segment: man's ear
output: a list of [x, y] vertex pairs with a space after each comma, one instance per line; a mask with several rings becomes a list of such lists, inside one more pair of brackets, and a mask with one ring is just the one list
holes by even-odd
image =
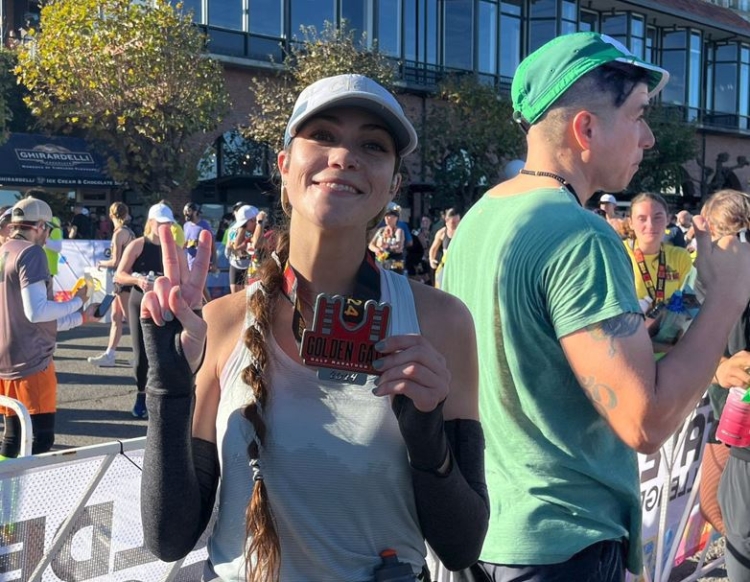
[[597, 120], [596, 115], [584, 110], [577, 113], [573, 119], [572, 126], [573, 135], [579, 147], [583, 150], [587, 150], [591, 149], [591, 145], [594, 134], [597, 129]]

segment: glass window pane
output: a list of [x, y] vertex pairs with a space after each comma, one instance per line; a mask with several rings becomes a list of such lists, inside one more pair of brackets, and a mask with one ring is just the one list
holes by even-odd
[[630, 47], [629, 47], [632, 53], [641, 58], [643, 58], [645, 49], [645, 43], [643, 39], [635, 37], [631, 37]]
[[743, 130], [748, 128], [748, 116], [750, 113], [750, 65], [746, 64], [742, 64], [740, 67], [740, 82], [739, 86], [740, 90], [739, 99], [739, 112], [742, 117], [740, 119], [740, 126]]
[[645, 36], [645, 26], [643, 18], [636, 16], [631, 16], [631, 35], [641, 38]]
[[522, 0], [510, 0], [501, 2], [501, 13], [505, 14], [521, 16], [522, 10]]
[[276, 0], [249, 0], [249, 31], [253, 33], [279, 37], [282, 33], [282, 6], [284, 5]]
[[578, 21], [578, 6], [576, 0], [563, 0], [561, 6], [561, 18], [568, 20], [574, 21]]
[[531, 18], [546, 17], [557, 17], [556, 0], [532, 0], [530, 6], [530, 14]]
[[234, 56], [245, 57], [245, 33], [237, 32], [223, 31], [215, 29], [209, 29], [208, 32], [209, 39], [208, 46], [209, 51], [213, 53]]
[[560, 34], [571, 34], [577, 32], [577, 23], [572, 21], [564, 20], [560, 22]]
[[500, 49], [500, 74], [506, 77], [512, 77], [520, 63], [521, 57], [521, 19], [509, 16], [501, 16]]
[[291, 0], [290, 4], [291, 18], [291, 36], [302, 40], [303, 37], [300, 31], [302, 26], [314, 26], [319, 33], [324, 29], [326, 21], [334, 23], [334, 4], [333, 0]]
[[278, 38], [264, 38], [253, 36], [249, 36], [248, 41], [248, 50], [247, 57], [263, 61], [270, 61], [272, 59], [279, 64], [283, 59], [283, 55], [281, 46], [279, 42]]
[[745, 45], [743, 45], [740, 50], [741, 62], [746, 63], [750, 62], [750, 48]]
[[216, 26], [238, 30], [242, 30], [242, 19], [243, 15], [242, 0], [211, 0], [208, 5], [209, 25]]
[[439, 39], [438, 26], [439, 15], [438, 0], [427, 0], [426, 5], [426, 19], [425, 28], [426, 50], [426, 62], [432, 64], [438, 64], [438, 43]]
[[598, 31], [598, 14], [593, 12], [585, 11], [581, 11], [579, 25], [579, 31]]
[[400, 24], [401, 20], [399, 11], [400, 5], [399, 0], [380, 0], [379, 4], [378, 25], [378, 46], [380, 51], [386, 54], [400, 56]]
[[201, 0], [183, 0], [183, 12], [186, 14], [192, 10], [193, 14], [193, 22], [197, 24], [203, 24], [202, 13], [202, 4]]
[[494, 3], [484, 2], [480, 2], [479, 6], [478, 55], [478, 69], [480, 72], [495, 73], [497, 64], [497, 5]]
[[367, 32], [367, 26], [366, 22], [367, 14], [367, 0], [343, 0], [341, 3], [341, 17], [347, 21], [349, 28], [355, 31], [355, 38], [359, 38], [363, 32]]
[[444, 64], [448, 67], [469, 70], [473, 69], [472, 49], [473, 29], [473, 0], [455, 0], [445, 5], [444, 12], [445, 17]]
[[734, 63], [724, 63], [715, 65], [714, 104], [714, 110], [719, 112], [734, 113], [737, 111], [737, 99], [738, 95], [737, 88], [737, 65]]
[[662, 56], [662, 66], [670, 72], [670, 77], [669, 81], [662, 92], [662, 102], [676, 104], [684, 104], [686, 96], [686, 62], [685, 53], [681, 51], [665, 51]]
[[691, 33], [689, 59], [689, 81], [688, 102], [691, 108], [697, 108], [700, 106], [701, 90], [701, 67], [702, 43], [700, 34]]
[[556, 31], [556, 22], [553, 20], [549, 21], [530, 21], [529, 26], [530, 37], [529, 44], [529, 52], [532, 52], [557, 36]]
[[622, 37], [627, 35], [627, 16], [623, 14], [618, 14], [614, 15], [602, 15], [602, 28], [601, 32], [614, 37], [618, 36]]
[[730, 44], [728, 45], [722, 45], [717, 47], [716, 52], [716, 61], [733, 61], [737, 60], [737, 44]]
[[685, 49], [687, 46], [687, 32], [683, 30], [671, 32], [663, 32], [663, 49]]
[[406, 60], [417, 61], [417, 11], [416, 0], [404, 0], [404, 24], [403, 28], [404, 38], [404, 56]]

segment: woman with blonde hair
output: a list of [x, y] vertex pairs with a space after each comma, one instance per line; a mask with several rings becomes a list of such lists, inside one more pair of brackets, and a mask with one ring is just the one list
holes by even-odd
[[[750, 514], [747, 510], [750, 505], [750, 448], [734, 447], [709, 443], [704, 451], [703, 472], [707, 479], [701, 483], [701, 502], [704, 513], [713, 516], [712, 523], [725, 535], [727, 546], [725, 553], [726, 568], [729, 579], [733, 582], [750, 580]], [[750, 303], [730, 333], [725, 354], [720, 361], [708, 392], [716, 419], [720, 417], [726, 403], [730, 388], [737, 387], [744, 389], [750, 385]], [[739, 191], [726, 189], [715, 192], [702, 208], [701, 215], [707, 219], [713, 240], [747, 231], [750, 227], [750, 195]], [[700, 297], [702, 290], [699, 279], [697, 291]], [[715, 507], [717, 499], [719, 512]], [[718, 490], [716, 480], [719, 475]]]
[[[217, 518], [210, 537], [204, 580], [241, 581], [373, 581], [382, 567], [392, 567], [399, 580], [426, 579], [426, 541], [449, 569], [468, 568], [479, 555], [489, 519], [483, 467], [483, 437], [478, 418], [478, 371], [475, 336], [469, 311], [455, 298], [379, 267], [368, 253], [368, 232], [378, 224], [400, 185], [400, 160], [416, 148], [417, 134], [393, 95], [371, 79], [358, 75], [340, 75], [315, 82], [300, 94], [286, 129], [285, 148], [278, 154], [282, 206], [289, 215], [289, 228], [246, 291], [214, 300], [204, 308], [205, 322], [192, 312], [203, 286], [195, 267], [188, 285], [178, 286], [179, 272], [169, 267], [142, 305], [152, 373], [147, 390], [150, 415], [142, 484], [142, 514], [146, 547], [163, 560], [174, 561], [191, 551], [210, 519], [218, 486]], [[204, 278], [208, 242], [201, 239], [201, 247]], [[178, 321], [161, 318], [167, 309]], [[165, 244], [167, 258], [176, 250]], [[197, 369], [194, 395], [192, 374]]]
[[[161, 249], [162, 239], [158, 226], [166, 225], [170, 231], [170, 240], [174, 241], [171, 229], [175, 222], [173, 214], [169, 206], [160, 202], [150, 207], [148, 214], [143, 236], [135, 239], [127, 246], [114, 276], [114, 280], [118, 285], [131, 287], [128, 303], [128, 316], [133, 348], [133, 370], [137, 388], [136, 401], [131, 413], [134, 417], [144, 419], [149, 418], [146, 406], [145, 392], [148, 370], [148, 362], [145, 351], [142, 324], [140, 320], [141, 303], [146, 292], [153, 290], [155, 278], [164, 274]], [[183, 273], [186, 277], [188, 272], [185, 253], [180, 249], [178, 261]]]
[[[88, 362], [100, 367], [115, 367], [116, 358], [115, 353], [123, 332], [124, 324], [129, 297], [132, 286], [128, 285], [122, 285], [115, 283], [114, 293], [116, 297], [112, 304], [111, 311], [111, 323], [109, 339], [107, 349], [101, 354], [87, 358]], [[129, 209], [123, 202], [115, 202], [110, 205], [109, 216], [114, 226], [110, 248], [110, 259], [103, 261], [99, 261], [96, 266], [98, 270], [102, 268], [116, 270], [123, 256], [125, 248], [137, 237], [126, 223], [129, 219]]]

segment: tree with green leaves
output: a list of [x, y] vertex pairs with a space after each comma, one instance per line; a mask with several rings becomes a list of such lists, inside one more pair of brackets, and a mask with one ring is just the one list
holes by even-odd
[[206, 56], [204, 35], [193, 25], [191, 15], [183, 12], [181, 2], [174, 6], [167, 0], [136, 2], [129, 0], [55, 0], [44, 5], [41, 10], [40, 29], [32, 32], [34, 41], [21, 46], [16, 74], [29, 91], [26, 101], [42, 127], [56, 133], [75, 133], [98, 145], [106, 155], [110, 176], [126, 187], [141, 192], [150, 200], [163, 197], [176, 189], [189, 190], [196, 178], [194, 164], [186, 163], [188, 141], [193, 135], [214, 129], [229, 106], [221, 66]]
[[459, 206], [466, 210], [487, 189], [501, 180], [501, 172], [504, 164], [522, 154], [526, 146], [525, 137], [519, 127], [512, 120], [512, 105], [508, 99], [500, 96], [494, 87], [481, 83], [474, 74], [449, 75], [439, 84], [436, 99], [429, 111], [422, 132], [422, 143], [425, 150], [425, 161], [432, 174], [435, 187], [432, 204], [444, 207]]
[[645, 152], [638, 171], [628, 187], [628, 192], [635, 193], [647, 191], [661, 193], [678, 192], [687, 175], [683, 165], [694, 159], [697, 151], [696, 132], [695, 124], [684, 122], [682, 109], [661, 105], [654, 105], [649, 112], [648, 121], [656, 141], [654, 147]]
[[347, 73], [356, 73], [370, 77], [388, 89], [393, 90], [395, 75], [394, 63], [385, 55], [379, 52], [376, 45], [368, 46], [365, 33], [358, 38], [345, 24], [339, 29], [327, 21], [323, 31], [318, 32], [315, 27], [302, 27], [302, 42], [292, 44], [285, 54], [284, 66], [276, 75], [276, 82], [270, 83], [267, 78], [252, 78], [251, 88], [259, 110], [250, 117], [248, 126], [242, 130], [245, 137], [267, 145], [277, 152], [282, 149], [285, 128], [298, 95], [308, 85], [322, 78]]

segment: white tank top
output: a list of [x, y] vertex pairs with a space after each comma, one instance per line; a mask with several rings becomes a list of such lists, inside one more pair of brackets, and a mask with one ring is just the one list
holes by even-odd
[[[372, 395], [375, 377], [369, 376], [365, 386], [319, 381], [315, 369], [301, 365], [282, 351], [273, 337], [268, 336], [268, 372], [272, 382], [266, 413], [267, 434], [261, 453], [262, 469], [281, 544], [281, 582], [309, 581], [322, 582], [353, 582], [373, 580], [373, 569], [380, 563], [379, 552], [390, 547], [396, 550], [401, 561], [411, 564], [417, 574], [425, 563], [425, 545], [417, 517], [407, 452], [388, 398]], [[209, 558], [220, 580], [244, 582], [245, 511], [254, 485], [247, 450], [255, 431], [241, 412], [252, 397], [250, 388], [241, 380], [241, 372], [249, 363], [249, 355], [241, 337], [220, 376], [221, 394], [217, 417], [217, 435], [222, 477], [218, 495], [218, 516], [208, 544]], [[412, 292], [406, 277], [381, 269], [381, 301], [392, 304], [389, 335], [420, 333]], [[248, 288], [248, 297], [259, 288], [257, 283]]]

